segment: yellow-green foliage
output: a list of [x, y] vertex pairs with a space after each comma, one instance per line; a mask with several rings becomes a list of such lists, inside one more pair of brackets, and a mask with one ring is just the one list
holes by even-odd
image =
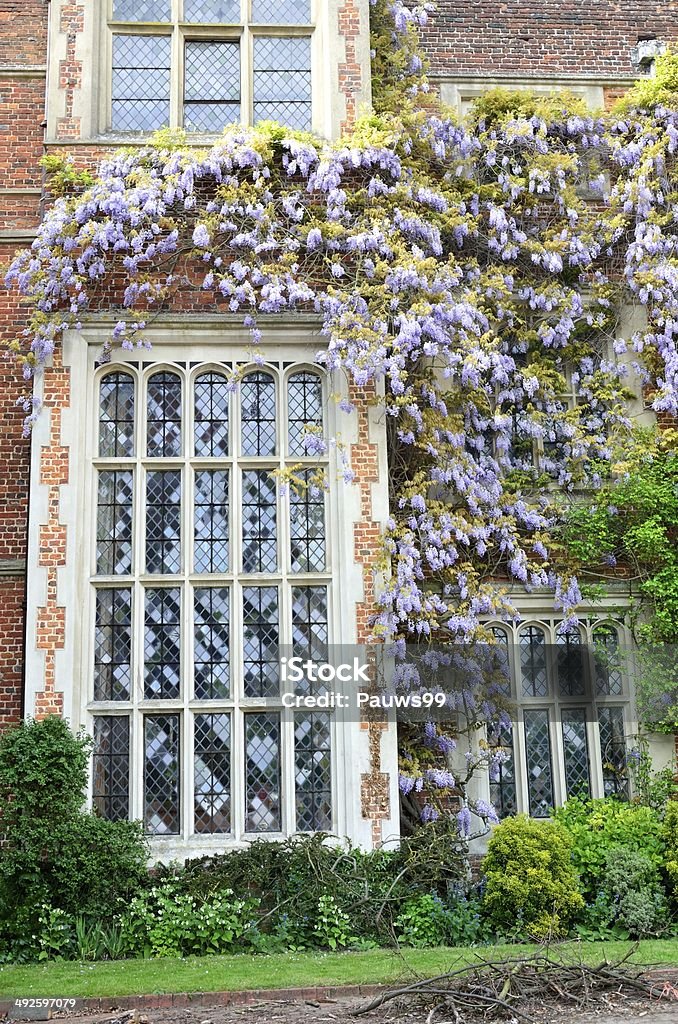
[[494, 830], [482, 868], [486, 881], [484, 908], [490, 922], [498, 934], [541, 938], [565, 936], [576, 916], [585, 905], [578, 888], [578, 879], [570, 860], [572, 841], [566, 829], [554, 821], [539, 821], [520, 815], [505, 820]]
[[569, 91], [556, 91], [543, 95], [539, 95], [529, 90], [511, 90], [500, 88], [495, 88], [487, 91], [472, 104], [469, 119], [474, 125], [483, 120], [488, 126], [502, 123], [509, 118], [528, 118], [536, 116], [548, 121], [576, 115], [585, 116], [590, 113], [584, 100]]
[[678, 47], [673, 46], [655, 60], [655, 75], [638, 81], [633, 88], [622, 97], [615, 106], [615, 111], [621, 113], [633, 109], [651, 110], [658, 106], [663, 106], [674, 109], [678, 103]]

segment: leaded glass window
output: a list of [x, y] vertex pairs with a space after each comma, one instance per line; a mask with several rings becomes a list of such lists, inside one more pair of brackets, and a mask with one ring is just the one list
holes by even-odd
[[111, 119], [111, 128], [115, 133], [150, 132], [169, 124], [171, 39], [164, 35], [130, 35], [114, 34], [113, 39], [113, 57]]
[[494, 756], [489, 769], [490, 801], [500, 819], [517, 812], [517, 796], [515, 772], [513, 733], [512, 724], [505, 723], [490, 729], [488, 742]]
[[627, 764], [627, 756], [624, 714], [624, 708], [617, 706], [603, 706], [598, 708], [598, 715], [604, 789], [604, 795], [627, 799], [629, 794]]
[[103, 588], [96, 591], [95, 651], [94, 656], [94, 700], [129, 700], [131, 687], [131, 590], [127, 588]]
[[538, 627], [528, 626], [520, 631], [520, 661], [522, 685], [522, 695], [532, 697], [545, 697], [548, 693], [547, 658], [546, 653], [546, 639], [544, 631]]
[[195, 832], [200, 833], [228, 833], [231, 829], [231, 739], [230, 714], [195, 714], [194, 719], [194, 796]]
[[586, 691], [584, 672], [584, 653], [579, 632], [574, 629], [565, 633], [558, 634], [556, 646], [556, 663], [558, 686], [560, 696], [583, 696]]
[[613, 626], [605, 624], [595, 628], [593, 632], [593, 651], [596, 694], [600, 696], [620, 696], [623, 692], [623, 684], [618, 634]]
[[98, 477], [97, 546], [96, 558], [97, 572], [103, 575], [117, 575], [131, 573], [132, 559], [133, 474], [130, 470], [101, 470]]
[[254, 39], [253, 91], [254, 99], [254, 122], [273, 120], [292, 128], [309, 131], [311, 127], [311, 50], [309, 37], [258, 37]]
[[135, 408], [134, 398], [135, 394], [134, 380], [128, 373], [114, 372], [103, 376], [100, 387], [99, 445], [99, 456], [104, 457], [125, 457], [134, 455], [134, 430]]
[[329, 714], [312, 712], [295, 714], [295, 733], [296, 829], [301, 832], [330, 830], [332, 818], [331, 811], [331, 719]]
[[316, 470], [303, 470], [297, 472], [290, 489], [291, 572], [323, 572], [326, 567], [325, 512], [325, 493], [323, 481], [318, 481]]
[[562, 713], [562, 732], [564, 756], [566, 791], [568, 796], [590, 796], [590, 782], [589, 759], [587, 732], [587, 714], [585, 708], [565, 708]]
[[[305, 467], [288, 439], [302, 422], [324, 432], [320, 377], [293, 365], [251, 370], [238, 389], [228, 383], [232, 366], [163, 363], [160, 369], [134, 362], [128, 370], [103, 370], [96, 402], [101, 441], [92, 469], [98, 504], [91, 586], [94, 622], [90, 701], [95, 739], [93, 800], [102, 815], [141, 817], [149, 834], [199, 841], [213, 834], [235, 842], [253, 834], [332, 828], [332, 713], [300, 715], [284, 704], [279, 665], [281, 643], [324, 661], [330, 639], [330, 582], [325, 524], [329, 463], [322, 446]], [[290, 429], [280, 415], [297, 388], [301, 411]], [[277, 480], [290, 476], [301, 485], [284, 490]], [[229, 422], [236, 423], [235, 444], [229, 437]], [[111, 576], [120, 576], [124, 586], [112, 586]], [[133, 444], [141, 429], [144, 444]], [[112, 700], [120, 714], [109, 715]]]
[[271, 456], [275, 454], [277, 444], [276, 429], [277, 410], [275, 381], [271, 375], [262, 371], [250, 374], [244, 378], [241, 387], [241, 453], [246, 456]]
[[314, 30], [309, 0], [231, 0], [115, 0], [109, 25], [112, 48], [111, 99], [110, 122], [103, 127], [118, 133], [148, 133], [165, 126], [185, 128], [188, 132], [219, 134], [229, 125], [274, 119], [290, 128], [312, 128], [311, 77], [311, 43]]
[[145, 756], [144, 761], [144, 818], [147, 831], [154, 835], [175, 834], [180, 833], [180, 732], [178, 715], [147, 715], [144, 721]]
[[227, 378], [223, 374], [210, 373], [197, 376], [194, 391], [194, 450], [197, 457], [226, 457], [229, 452], [229, 390]]
[[526, 710], [524, 714], [529, 808], [530, 815], [536, 817], [548, 817], [551, 809], [554, 805], [552, 775], [549, 712], [545, 710]]
[[126, 819], [129, 815], [129, 768], [130, 752], [129, 715], [98, 715], [94, 718], [93, 773], [93, 806], [100, 816], [115, 821]]
[[246, 832], [276, 832], [281, 830], [280, 785], [281, 780], [280, 749], [280, 715], [275, 713], [248, 713], [245, 718], [246, 770]]
[[287, 399], [288, 441], [290, 455], [304, 456], [308, 454], [307, 440], [322, 434], [323, 411], [322, 406], [322, 383], [317, 374], [305, 372], [291, 375], [288, 382]]
[[194, 517], [195, 537], [194, 560], [196, 573], [226, 573], [229, 567], [229, 471], [217, 470], [198, 470], [195, 474]]

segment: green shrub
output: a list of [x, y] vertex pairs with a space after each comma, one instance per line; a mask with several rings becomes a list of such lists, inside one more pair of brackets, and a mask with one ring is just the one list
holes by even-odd
[[449, 922], [449, 914], [439, 896], [431, 894], [422, 894], [406, 901], [402, 911], [397, 917], [394, 923], [396, 936], [402, 945], [420, 948], [445, 945], [448, 940]]
[[658, 932], [667, 917], [667, 905], [657, 866], [645, 855], [627, 848], [614, 848], [608, 851], [603, 882], [603, 892], [615, 908], [615, 920], [627, 929], [631, 936], [640, 937]]
[[611, 798], [591, 800], [573, 798], [555, 812], [555, 820], [566, 829], [572, 840], [572, 862], [580, 877], [580, 885], [583, 893], [588, 901], [593, 901], [600, 891], [607, 866], [608, 853], [612, 849], [624, 848], [642, 854], [658, 869], [663, 861], [664, 844], [661, 821], [658, 812], [650, 807], [626, 803]]
[[577, 875], [570, 862], [571, 840], [566, 830], [557, 822], [533, 820], [524, 815], [506, 819], [494, 830], [481, 868], [486, 882], [483, 906], [489, 924], [500, 934], [542, 938], [564, 935], [585, 905], [578, 888]]
[[147, 881], [148, 846], [138, 822], [110, 822], [83, 811], [90, 741], [84, 734], [73, 735], [65, 721], [55, 715], [38, 722], [26, 721], [0, 736], [0, 819], [4, 839], [0, 854], [0, 943], [5, 958], [24, 959], [67, 955], [75, 940], [75, 917], [107, 918], [116, 913], [120, 904], [128, 902]]
[[667, 804], [662, 827], [662, 836], [666, 852], [663, 866], [667, 879], [669, 893], [674, 903], [678, 902], [678, 801], [671, 801]]
[[246, 947], [244, 936], [255, 924], [256, 901], [249, 899], [237, 899], [231, 890], [225, 889], [205, 900], [178, 891], [177, 883], [167, 878], [163, 883], [134, 898], [121, 920], [124, 946], [130, 954], [159, 957], [172, 957], [229, 953]]

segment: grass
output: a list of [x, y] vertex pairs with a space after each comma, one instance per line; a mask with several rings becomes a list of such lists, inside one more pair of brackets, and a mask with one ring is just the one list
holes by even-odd
[[[432, 976], [473, 961], [477, 954], [495, 958], [533, 952], [534, 945], [488, 947], [478, 950], [467, 948], [406, 949], [398, 952], [381, 949], [358, 952], [328, 953], [291, 953], [263, 956], [249, 955], [219, 956], [202, 958], [141, 960], [91, 963], [59, 962], [35, 965], [9, 965], [0, 968], [0, 996], [12, 998], [29, 997], [118, 997], [130, 995], [187, 992], [229, 991], [274, 988], [325, 986], [397, 982], [405, 978]], [[633, 947], [630, 942], [613, 941], [609, 942], [567, 942], [551, 950], [564, 958], [580, 957], [589, 964], [622, 958]], [[639, 964], [678, 965], [678, 939], [641, 941], [633, 958]]]

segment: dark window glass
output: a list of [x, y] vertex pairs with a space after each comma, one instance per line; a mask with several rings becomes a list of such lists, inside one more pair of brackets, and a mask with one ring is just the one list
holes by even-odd
[[517, 812], [517, 799], [513, 737], [513, 728], [509, 723], [492, 729], [489, 734], [489, 745], [492, 752], [495, 756], [490, 766], [490, 799], [500, 819]]
[[201, 588], [194, 591], [194, 690], [196, 699], [209, 700], [230, 697], [230, 596], [227, 588]]
[[522, 692], [524, 696], [539, 697], [545, 697], [548, 693], [545, 634], [539, 627], [529, 626], [521, 630], [519, 639]]
[[623, 680], [622, 676], [618, 634], [614, 627], [607, 625], [603, 625], [596, 628], [593, 633], [593, 650], [595, 673], [596, 694], [600, 696], [620, 696], [623, 692]]
[[276, 832], [281, 830], [280, 781], [280, 717], [278, 713], [259, 712], [245, 715], [246, 803], [246, 832]]
[[129, 457], [134, 455], [134, 379], [128, 374], [119, 372], [107, 374], [102, 380], [100, 387], [99, 451], [100, 457]]
[[552, 768], [551, 763], [549, 715], [547, 710], [524, 711], [529, 803], [530, 815], [537, 817], [548, 817], [553, 804]]
[[628, 799], [629, 794], [627, 764], [627, 756], [623, 708], [616, 706], [607, 706], [598, 708], [598, 715], [603, 775], [604, 791], [604, 796], [615, 796], [622, 799]]
[[180, 833], [180, 741], [179, 736], [180, 720], [178, 715], [145, 716], [144, 809], [144, 819], [146, 831], [154, 835], [175, 834]]
[[146, 589], [145, 626], [145, 674], [144, 695], [146, 699], [174, 699], [180, 697], [181, 659], [181, 631], [180, 624], [181, 592], [179, 588]]
[[288, 445], [290, 454], [304, 456], [308, 454], [305, 439], [309, 434], [322, 434], [323, 422], [322, 393], [322, 384], [320, 378], [315, 374], [305, 372], [292, 375], [289, 379], [287, 388], [288, 410]]
[[246, 697], [276, 697], [279, 693], [279, 642], [278, 591], [276, 587], [244, 587], [243, 592], [243, 624], [244, 628], [243, 647], [244, 691]]
[[94, 717], [93, 774], [93, 807], [101, 817], [114, 821], [123, 820], [129, 818], [129, 784], [130, 766], [129, 717], [103, 715]]
[[331, 791], [331, 721], [328, 713], [295, 714], [295, 774], [296, 796], [296, 827], [299, 832], [330, 831], [332, 826]]
[[197, 470], [195, 474], [194, 524], [195, 542], [194, 560], [196, 573], [223, 573], [228, 571], [229, 563], [229, 471], [215, 470]]
[[243, 572], [248, 573], [275, 572], [278, 566], [277, 545], [277, 491], [276, 482], [268, 470], [248, 470], [242, 474], [243, 567]]
[[217, 373], [207, 373], [196, 378], [194, 396], [195, 430], [194, 443], [195, 455], [199, 457], [220, 457], [227, 456], [229, 451], [229, 391], [227, 378]]
[[586, 691], [584, 672], [584, 651], [581, 641], [581, 637], [578, 631], [572, 631], [557, 636], [556, 651], [556, 663], [559, 692], [560, 696], [584, 696]]
[[325, 515], [325, 494], [322, 486], [316, 478], [316, 470], [305, 470], [297, 473], [298, 483], [293, 484], [290, 490], [290, 522], [291, 572], [323, 572], [326, 567]]
[[562, 710], [562, 729], [565, 769], [566, 789], [568, 797], [581, 795], [588, 797], [590, 793], [590, 785], [588, 743], [586, 728], [586, 710], [582, 708], [568, 708]]
[[240, 388], [241, 414], [242, 454], [253, 456], [270, 456], [276, 453], [276, 393], [275, 382], [271, 376], [263, 372], [256, 372], [245, 376]]
[[132, 568], [133, 485], [133, 474], [131, 470], [101, 470], [98, 475], [96, 570], [100, 575], [119, 575], [131, 573]]
[[94, 676], [94, 700], [130, 700], [131, 693], [131, 589], [102, 588], [96, 591], [95, 653]]
[[177, 470], [166, 471], [149, 471], [147, 475], [146, 502], [146, 572], [162, 574], [177, 573], [181, 570], [181, 472]]
[[230, 714], [195, 714], [194, 719], [194, 825], [196, 833], [228, 833], [231, 829], [231, 753]]
[[181, 455], [182, 447], [182, 432], [181, 428], [182, 412], [182, 385], [180, 377], [172, 373], [163, 372], [153, 375], [148, 382], [147, 421], [147, 456], [152, 457], [176, 457]]

